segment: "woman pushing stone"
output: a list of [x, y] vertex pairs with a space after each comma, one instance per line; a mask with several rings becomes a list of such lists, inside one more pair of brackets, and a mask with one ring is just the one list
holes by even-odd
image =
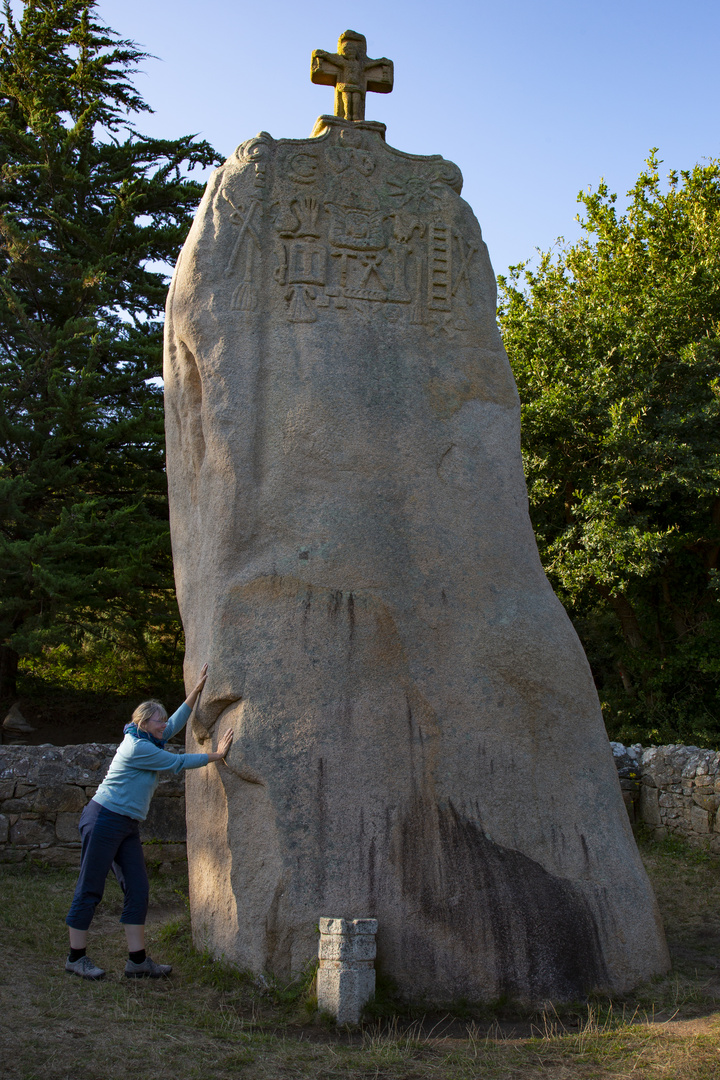
[[197, 684], [180, 708], [168, 720], [165, 708], [158, 701], [146, 701], [136, 709], [102, 783], [82, 813], [79, 823], [82, 845], [81, 866], [73, 900], [66, 922], [70, 929], [70, 950], [65, 966], [66, 971], [87, 979], [101, 979], [106, 972], [94, 964], [86, 954], [88, 930], [97, 905], [102, 898], [108, 872], [112, 869], [124, 893], [124, 903], [120, 921], [124, 926], [129, 952], [124, 974], [131, 978], [147, 977], [157, 978], [171, 974], [171, 966], [158, 964], [145, 953], [144, 926], [148, 905], [149, 885], [139, 833], [139, 822], [146, 818], [151, 800], [159, 781], [159, 772], [165, 770], [174, 772], [203, 767], [226, 756], [232, 741], [232, 732], [228, 730], [219, 742], [217, 752], [177, 755], [164, 750], [165, 743], [185, 726], [207, 677], [206, 663]]

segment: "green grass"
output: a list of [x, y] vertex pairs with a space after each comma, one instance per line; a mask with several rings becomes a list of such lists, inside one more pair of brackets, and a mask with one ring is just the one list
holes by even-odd
[[177, 1080], [241, 1078], [271, 1080], [356, 1078], [366, 1080], [590, 1080], [719, 1080], [720, 1059], [720, 861], [674, 841], [656, 843], [641, 838], [641, 848], [665, 917], [674, 969], [623, 998], [591, 1000], [533, 1014], [505, 1000], [479, 1006], [462, 1001], [439, 1013], [401, 1007], [392, 984], [379, 980], [377, 996], [360, 1031], [339, 1030], [316, 1010], [313, 967], [289, 984], [253, 976], [191, 947], [185, 880], [181, 874], [152, 873], [148, 948], [157, 959], [174, 964], [173, 978], [156, 982], [128, 981], [121, 977], [125, 954], [118, 920], [120, 893], [112, 879], [94, 924], [89, 953], [109, 971], [106, 980], [91, 985], [62, 972], [66, 944], [64, 921], [74, 882], [74, 872], [37, 866], [0, 866], [0, 931], [4, 960], [0, 976], [0, 1077], [4, 1080], [132, 1080], [142, 1077]]

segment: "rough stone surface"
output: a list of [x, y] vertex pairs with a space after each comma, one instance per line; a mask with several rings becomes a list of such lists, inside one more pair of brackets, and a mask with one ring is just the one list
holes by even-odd
[[10, 828], [10, 840], [13, 845], [20, 847], [32, 847], [52, 844], [55, 837], [54, 828], [52, 824], [39, 818], [39, 816], [27, 815], [19, 818]]
[[518, 396], [495, 322], [495, 281], [478, 223], [460, 195], [461, 174], [448, 160], [404, 154], [385, 144], [382, 125], [322, 117], [310, 139], [276, 141], [264, 133], [244, 144], [212, 177], [176, 270], [167, 307], [165, 373], [168, 467], [174, 559], [191, 681], [207, 657], [213, 661], [198, 716], [188, 736], [188, 749], [209, 748], [228, 726], [236, 733], [227, 764], [188, 775], [191, 903], [195, 940], [247, 968], [288, 976], [314, 957], [317, 919], [327, 910], [378, 917], [382, 966], [409, 998], [574, 997], [594, 987], [622, 990], [667, 967], [667, 955], [655, 901], [634, 844], [589, 668], [575, 632], [542, 571], [528, 515], [520, 452]]
[[74, 843], [79, 842], [79, 835], [78, 826], [81, 813], [59, 812], [55, 820], [55, 828], [57, 839], [62, 843]]

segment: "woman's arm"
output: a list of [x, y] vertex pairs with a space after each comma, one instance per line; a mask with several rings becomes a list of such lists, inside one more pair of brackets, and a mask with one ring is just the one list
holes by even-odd
[[170, 718], [164, 732], [163, 738], [167, 741], [171, 739], [180, 731], [184, 728], [191, 714], [194, 705], [203, 687], [207, 677], [208, 664], [205, 664], [201, 670], [199, 680], [197, 684], [183, 703]]

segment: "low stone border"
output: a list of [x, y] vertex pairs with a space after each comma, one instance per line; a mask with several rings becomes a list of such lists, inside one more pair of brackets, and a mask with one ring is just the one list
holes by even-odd
[[[27, 859], [37, 859], [53, 865], [79, 866], [80, 852], [78, 825], [81, 812], [96, 791], [108, 768], [116, 749], [114, 744], [92, 743], [65, 747], [0, 745], [0, 862], [21, 862]], [[146, 822], [140, 824], [147, 864], [167, 868], [186, 859], [185, 842], [185, 801], [184, 774], [163, 773]]]
[[[80, 847], [77, 829], [80, 814], [104, 776], [117, 746], [93, 743], [66, 747], [0, 745], [0, 862], [19, 862], [31, 858], [55, 865], [79, 865]], [[673, 745], [647, 748], [611, 743], [624, 799], [631, 821], [647, 825], [657, 839], [673, 834], [720, 855], [720, 752], [682, 745]], [[164, 773], [146, 820], [140, 827], [148, 864], [165, 870], [185, 860], [185, 817], [184, 774]]]

